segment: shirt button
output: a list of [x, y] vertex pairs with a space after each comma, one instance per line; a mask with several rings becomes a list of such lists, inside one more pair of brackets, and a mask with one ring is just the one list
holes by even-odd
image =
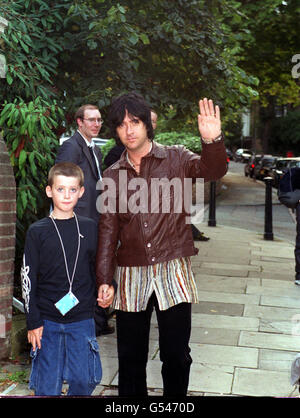
[[153, 263], [155, 261], [155, 257], [152, 257], [151, 260]]
[[151, 247], [151, 243], [147, 243], [147, 247], [150, 248]]

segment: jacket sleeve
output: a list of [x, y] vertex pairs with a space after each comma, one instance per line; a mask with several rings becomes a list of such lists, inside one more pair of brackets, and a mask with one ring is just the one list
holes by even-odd
[[76, 148], [73, 143], [69, 140], [66, 140], [60, 147], [58, 151], [55, 163], [64, 162], [72, 162], [78, 165], [80, 157], [78, 152]]
[[104, 173], [101, 185], [102, 192], [97, 200], [97, 209], [100, 213], [100, 217], [98, 225], [98, 243], [96, 255], [96, 281], [97, 287], [103, 284], [107, 284], [111, 285], [113, 281], [114, 273], [116, 266], [116, 256], [119, 240], [119, 217], [117, 212], [118, 198], [117, 182], [109, 172], [110, 168], [104, 172]]
[[21, 268], [21, 274], [22, 294], [25, 311], [28, 330], [36, 329], [44, 325], [37, 303], [37, 288], [39, 265], [39, 244], [37, 238], [30, 227], [29, 229], [26, 238], [23, 259], [23, 264]]
[[224, 140], [215, 143], [209, 144], [202, 142], [202, 151], [200, 156], [189, 151], [185, 149], [183, 152], [182, 157], [183, 163], [185, 167], [185, 177], [194, 178], [204, 178], [204, 181], [215, 181], [219, 179], [225, 175], [227, 171], [227, 156], [225, 147]]
[[114, 273], [116, 266], [116, 254], [118, 242], [118, 228], [119, 222], [117, 213], [101, 213], [100, 220], [98, 226], [98, 244], [96, 256], [96, 280], [97, 288], [103, 284], [107, 284], [111, 285], [113, 282]]

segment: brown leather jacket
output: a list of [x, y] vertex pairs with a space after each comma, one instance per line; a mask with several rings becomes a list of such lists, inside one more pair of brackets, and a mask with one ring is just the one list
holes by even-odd
[[[96, 264], [97, 285], [106, 284], [111, 284], [116, 264], [120, 266], [133, 266], [150, 265], [180, 257], [195, 255], [197, 251], [194, 245], [190, 224], [186, 224], [186, 218], [188, 214], [184, 209], [179, 212], [172, 203], [177, 198], [170, 194], [171, 203], [169, 213], [162, 209], [162, 204], [166, 202], [162, 199], [161, 194], [154, 199], [157, 208], [151, 211], [151, 199], [154, 192], [151, 188], [151, 180], [165, 178], [169, 180], [176, 178], [183, 182], [185, 178], [202, 178], [206, 181], [214, 181], [225, 175], [227, 169], [225, 148], [223, 140], [212, 144], [202, 144], [202, 150], [201, 157], [189, 151], [182, 146], [163, 146], [153, 142], [152, 151], [141, 160], [140, 176], [138, 175], [129, 163], [125, 151], [121, 156], [120, 160], [106, 170], [103, 177], [104, 183], [109, 182], [110, 189], [116, 196], [111, 199], [112, 207], [116, 207], [116, 213], [101, 213], [99, 227], [99, 237]], [[140, 206], [138, 214], [128, 209], [134, 197], [137, 208], [141, 202], [137, 200], [137, 195], [140, 191], [141, 183], [147, 198], [149, 203], [148, 207], [143, 208]], [[108, 194], [105, 188], [101, 197], [108, 202], [105, 198]], [[126, 205], [124, 205], [124, 197], [127, 193]]]

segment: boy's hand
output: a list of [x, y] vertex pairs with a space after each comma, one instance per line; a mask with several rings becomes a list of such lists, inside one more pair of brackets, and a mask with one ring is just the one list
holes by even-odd
[[104, 284], [99, 287], [98, 294], [98, 299], [97, 297], [98, 305], [101, 306], [102, 308], [106, 308], [109, 307], [113, 300], [114, 296], [114, 288], [115, 287]]
[[28, 336], [28, 342], [32, 344], [33, 350], [34, 352], [36, 348], [36, 345], [40, 350], [41, 346], [41, 343], [43, 331], [43, 326], [36, 329], [30, 330], [28, 332], [27, 338]]

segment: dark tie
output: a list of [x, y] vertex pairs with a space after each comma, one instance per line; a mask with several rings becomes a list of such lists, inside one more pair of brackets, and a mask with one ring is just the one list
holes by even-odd
[[93, 147], [88, 147], [89, 151], [91, 155], [92, 161], [95, 169], [96, 175], [97, 173], [97, 177], [99, 177], [98, 170], [95, 158], [96, 158], [93, 151]]

